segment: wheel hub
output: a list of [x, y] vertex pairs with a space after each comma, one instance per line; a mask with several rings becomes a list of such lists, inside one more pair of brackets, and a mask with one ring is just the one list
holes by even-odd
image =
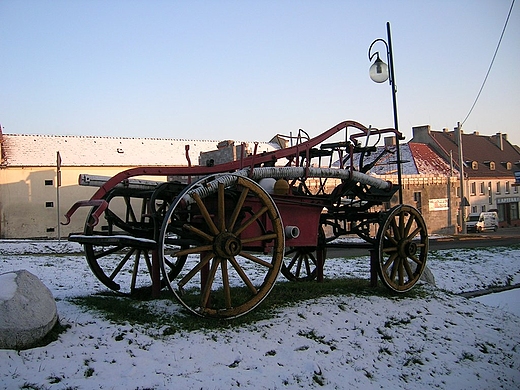
[[228, 232], [224, 232], [217, 235], [214, 240], [213, 245], [214, 252], [220, 257], [225, 258], [229, 258], [237, 255], [241, 252], [242, 248], [241, 242], [236, 236]]
[[398, 250], [399, 256], [404, 258], [407, 257], [414, 256], [417, 252], [417, 248], [418, 250], [417, 244], [409, 240], [405, 239], [406, 240], [401, 240], [398, 244]]

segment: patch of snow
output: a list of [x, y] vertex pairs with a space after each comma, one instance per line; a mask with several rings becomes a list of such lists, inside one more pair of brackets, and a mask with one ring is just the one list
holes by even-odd
[[[505, 310], [468, 299], [454, 293], [477, 290], [490, 285], [506, 285], [520, 282], [520, 250], [508, 247], [466, 250], [430, 251], [429, 267], [435, 275], [437, 287], [422, 285], [420, 297], [407, 294], [396, 297], [344, 294], [312, 299], [279, 309], [271, 317], [250, 324], [211, 330], [164, 332], [168, 328], [175, 328], [175, 321], [158, 328], [107, 321], [97, 313], [72, 304], [71, 298], [106, 290], [88, 268], [84, 256], [76, 252], [80, 246], [65, 247], [65, 252], [57, 254], [57, 242], [39, 242], [36, 254], [31, 254], [32, 242], [14, 247], [7, 241], [0, 241], [0, 273], [23, 268], [36, 275], [49, 287], [56, 299], [61, 323], [71, 327], [56, 340], [44, 347], [21, 351], [0, 350], [0, 389], [28, 388], [167, 389], [175, 388], [198, 389], [297, 389], [319, 387], [334, 389], [354, 388], [379, 389], [468, 389], [520, 388], [520, 317]], [[327, 278], [351, 276], [369, 279], [369, 257], [326, 259], [324, 272]], [[175, 315], [184, 312], [174, 300], [162, 299], [139, 303], [158, 313]]]
[[514, 314], [520, 318], [520, 295], [518, 289], [489, 294], [473, 298], [471, 299], [486, 305], [496, 307], [500, 309]]
[[16, 279], [16, 273], [12, 272], [8, 272], [0, 275], [0, 301], [7, 301], [13, 298], [16, 293], [17, 288]]

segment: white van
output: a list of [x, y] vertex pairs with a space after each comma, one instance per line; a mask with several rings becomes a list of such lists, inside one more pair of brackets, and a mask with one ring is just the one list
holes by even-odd
[[491, 230], [496, 231], [498, 228], [499, 221], [497, 212], [492, 212], [472, 213], [468, 215], [466, 226], [468, 232], [482, 232], [486, 230]]

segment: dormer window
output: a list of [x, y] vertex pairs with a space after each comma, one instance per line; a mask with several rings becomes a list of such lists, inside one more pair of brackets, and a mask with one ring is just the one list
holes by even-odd
[[512, 163], [510, 162], [504, 162], [502, 163], [504, 167], [508, 170], [512, 170]]
[[489, 165], [489, 169], [491, 170], [495, 170], [495, 163], [494, 161], [490, 161]]
[[478, 162], [476, 161], [472, 161], [471, 164], [471, 168], [474, 170], [478, 170]]

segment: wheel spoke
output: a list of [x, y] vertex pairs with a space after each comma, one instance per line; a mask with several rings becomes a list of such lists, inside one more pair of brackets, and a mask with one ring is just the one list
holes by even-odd
[[305, 261], [307, 275], [310, 275], [311, 273], [310, 265], [311, 265], [309, 260], [310, 258], [309, 254], [308, 256], [307, 254], [304, 259]]
[[136, 250], [135, 248], [131, 248], [130, 250], [119, 263], [109, 277], [109, 279], [114, 280], [117, 275], [121, 270], [123, 266], [124, 266], [135, 251]]
[[[390, 226], [392, 230], [393, 234], [394, 240], [399, 240], [399, 229], [397, 225], [396, 217], [394, 216], [391, 221]], [[390, 237], [388, 234], [387, 237]], [[385, 234], [386, 236], [386, 231]]]
[[195, 275], [198, 272], [205, 266], [208, 264], [208, 263], [214, 256], [213, 252], [210, 252], [205, 255], [197, 265], [191, 270], [177, 283], [180, 288], [187, 284]]
[[220, 263], [220, 258], [216, 257], [215, 257], [212, 262], [211, 269], [205, 284], [202, 295], [201, 300], [201, 307], [203, 308], [207, 308], [210, 295], [211, 291], [211, 287], [212, 287], [216, 272]]
[[395, 280], [396, 274], [400, 266], [400, 258], [397, 254], [393, 262], [390, 275], [390, 278], [392, 281]]
[[147, 267], [149, 273], [152, 274], [152, 265], [150, 260], [150, 256], [147, 250], [144, 250], [143, 252], [143, 256], [145, 260]]
[[250, 190], [246, 187], [244, 187], [241, 192], [240, 197], [236, 205], [232, 215], [229, 222], [228, 231], [233, 231], [236, 221], [241, 211], [247, 196]]
[[134, 263], [132, 272], [131, 285], [131, 292], [135, 291], [137, 276], [139, 270], [139, 266], [141, 250], [136, 250], [135, 256], [134, 259]]
[[292, 269], [292, 268], [296, 262], [299, 258], [300, 256], [298, 252], [295, 253], [297, 254], [295, 254], [287, 267], [288, 269]]
[[191, 254], [195, 254], [200, 253], [211, 251], [213, 249], [212, 245], [203, 245], [205, 246], [194, 247], [180, 250], [172, 255], [175, 257], [179, 257]]
[[205, 205], [200, 197], [197, 193], [193, 193], [192, 196], [196, 203], [199, 208], [200, 212], [202, 215], [211, 232], [215, 235], [219, 233], [219, 232], [210, 215]]
[[234, 257], [231, 257], [229, 260], [240, 277], [249, 289], [255, 296], [258, 292], [256, 288], [240, 266]]
[[391, 241], [395, 246], [396, 244], [397, 246], [398, 242], [394, 237], [398, 237], [395, 235], [396, 233], [394, 228], [393, 231], [394, 234], [393, 237], [390, 230], [386, 230], [384, 233], [386, 238]]
[[403, 237], [409, 237], [409, 232], [412, 226], [415, 221], [415, 219], [413, 215], [410, 215], [405, 228]]
[[421, 266], [423, 263], [423, 261], [422, 261], [414, 255], [409, 255], [410, 259], [414, 261], [418, 266]]
[[388, 247], [382, 248], [383, 253], [388, 253], [395, 252], [397, 251], [397, 247], [395, 246], [393, 247]]
[[240, 255], [258, 264], [268, 268], [270, 269], [274, 267], [273, 266], [272, 264], [261, 259], [249, 253], [245, 252], [240, 252]]
[[405, 235], [404, 236], [405, 222], [405, 213], [400, 213], [399, 216], [399, 238], [403, 238]]
[[226, 308], [228, 309], [232, 307], [231, 300], [231, 293], [229, 281], [229, 276], [228, 272], [227, 261], [226, 259], [222, 259], [221, 264], [222, 279], [225, 301]]
[[401, 257], [400, 256], [398, 263], [398, 271], [399, 285], [402, 286], [404, 285], [404, 270], [403, 263], [404, 259]]
[[214, 237], [193, 226], [188, 224], [184, 224], [183, 227], [183, 229], [195, 234], [209, 242], [212, 242], [214, 238]]
[[118, 246], [111, 248], [105, 251], [100, 251], [102, 252], [95, 253], [94, 258], [95, 259], [97, 260], [101, 258], [117, 252], [126, 247], [122, 245], [118, 245]]
[[255, 237], [246, 238], [242, 239], [242, 243], [247, 243], [259, 241], [268, 241], [277, 238], [277, 237], [276, 233], [269, 233], [271, 234], [267, 234]]
[[409, 240], [410, 238], [410, 240], [417, 236], [418, 233], [422, 231], [421, 227], [417, 227], [408, 237]]
[[255, 214], [248, 220], [232, 233], [236, 234], [234, 235], [238, 235], [253, 223], [261, 216], [267, 212], [269, 207], [265, 206], [264, 206]]
[[408, 277], [408, 280], [413, 280], [414, 276], [413, 272], [407, 259], [404, 259], [403, 262], [404, 268]]
[[386, 273], [389, 267], [389, 266], [393, 264], [398, 255], [396, 251], [395, 253], [393, 253], [385, 263], [383, 266], [383, 271]]
[[223, 183], [219, 183], [218, 188], [218, 223], [218, 228], [222, 233], [225, 229], [225, 206], [224, 189], [224, 185]]
[[301, 270], [302, 260], [302, 256], [300, 256], [299, 255], [298, 260], [295, 273], [296, 276], [299, 277]]

